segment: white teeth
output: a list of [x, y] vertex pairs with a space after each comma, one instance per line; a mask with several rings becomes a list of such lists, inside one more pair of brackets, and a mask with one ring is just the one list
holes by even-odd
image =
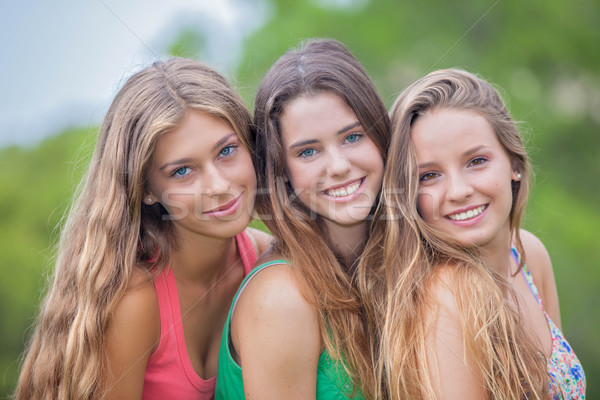
[[461, 221], [465, 220], [470, 219], [480, 214], [486, 207], [485, 204], [474, 209], [468, 210], [468, 211], [457, 214], [448, 215], [448, 218], [455, 221]]
[[360, 186], [362, 180], [360, 180], [344, 188], [340, 188], [328, 190], [326, 192], [327, 195], [334, 197], [342, 197], [350, 195], [356, 192]]

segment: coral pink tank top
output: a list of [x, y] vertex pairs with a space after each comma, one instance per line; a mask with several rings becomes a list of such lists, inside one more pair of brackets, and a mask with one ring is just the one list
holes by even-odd
[[[193, 367], [187, 352], [181, 320], [181, 311], [175, 279], [171, 268], [166, 268], [155, 279], [155, 287], [158, 299], [160, 314], [161, 333], [159, 345], [150, 357], [147, 366], [144, 380], [143, 395], [144, 400], [185, 399], [213, 399], [216, 381], [216, 376], [206, 380], [199, 377]], [[251, 270], [257, 259], [256, 251], [252, 241], [245, 231], [235, 236], [239, 254], [243, 263], [245, 276]]]

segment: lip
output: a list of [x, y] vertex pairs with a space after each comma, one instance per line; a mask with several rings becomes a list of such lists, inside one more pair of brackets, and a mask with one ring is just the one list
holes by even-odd
[[[357, 179], [351, 180], [343, 184], [338, 185], [329, 187], [321, 191], [322, 195], [332, 201], [341, 203], [353, 200], [361, 194], [363, 189], [365, 185], [366, 177], [362, 177]], [[356, 191], [349, 195], [337, 197], [331, 196], [325, 192], [329, 191], [347, 187], [357, 182], [360, 182], [360, 184]]]
[[[489, 207], [489, 203], [481, 204], [460, 209], [454, 211], [444, 216], [445, 219], [451, 223], [457, 226], [464, 227], [468, 227], [477, 224], [485, 215]], [[485, 208], [476, 216], [468, 219], [462, 220], [454, 220], [449, 217], [449, 215], [453, 215], [458, 214], [472, 210], [476, 209], [483, 206]]]
[[229, 216], [235, 214], [239, 208], [242, 199], [242, 195], [240, 195], [234, 199], [227, 203], [226, 203], [208, 211], [203, 212], [204, 215], [206, 215], [217, 218]]

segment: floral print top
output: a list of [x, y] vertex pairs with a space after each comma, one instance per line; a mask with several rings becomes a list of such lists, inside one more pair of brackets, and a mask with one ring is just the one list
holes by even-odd
[[[585, 392], [586, 384], [585, 375], [581, 363], [560, 330], [553, 322], [546, 313], [542, 301], [542, 299], [533, 281], [533, 278], [526, 265], [523, 265], [522, 274], [526, 280], [531, 291], [537, 300], [548, 322], [552, 335], [553, 345], [551, 357], [547, 361], [548, 371], [550, 378], [549, 384], [551, 397], [553, 400], [564, 399], [585, 399]], [[518, 264], [521, 261], [520, 256], [514, 247], [511, 252]]]

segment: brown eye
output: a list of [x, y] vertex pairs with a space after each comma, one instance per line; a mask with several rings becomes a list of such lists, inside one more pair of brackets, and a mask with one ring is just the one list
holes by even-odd
[[471, 165], [478, 166], [484, 164], [488, 160], [482, 157], [479, 157], [474, 159], [468, 164]]
[[429, 172], [422, 175], [421, 176], [419, 180], [423, 182], [431, 180], [437, 177], [438, 175], [438, 174], [433, 172]]

